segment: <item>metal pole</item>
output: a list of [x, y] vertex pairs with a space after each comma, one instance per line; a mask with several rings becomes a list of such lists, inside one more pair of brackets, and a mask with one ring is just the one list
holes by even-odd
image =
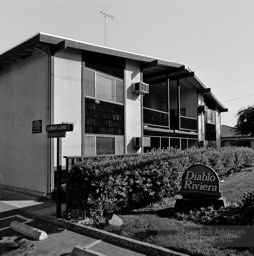
[[107, 39], [106, 41], [107, 33], [107, 27], [106, 26], [107, 18], [109, 18], [113, 19], [115, 17], [105, 12], [101, 11], [100, 10], [100, 15], [101, 13], [104, 17], [104, 31], [105, 41], [105, 45], [106, 47]]
[[57, 137], [57, 192], [56, 209], [56, 216], [57, 218], [61, 218], [61, 185], [62, 175], [61, 171], [62, 167], [61, 165], [62, 151], [62, 139], [61, 137]]
[[181, 124], [180, 109], [180, 82], [178, 78], [177, 81], [177, 120], [178, 130], [182, 129], [181, 128]]
[[107, 35], [106, 26], [106, 17], [108, 16], [104, 15], [105, 21], [105, 25], [104, 23], [105, 29], [105, 47], [106, 45], [106, 33]]

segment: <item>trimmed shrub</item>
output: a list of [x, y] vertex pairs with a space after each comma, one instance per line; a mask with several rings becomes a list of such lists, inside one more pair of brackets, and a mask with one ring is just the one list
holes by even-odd
[[109, 216], [113, 212], [124, 211], [145, 206], [174, 195], [179, 191], [181, 184], [181, 177], [183, 172], [190, 166], [197, 163], [207, 165], [213, 168], [221, 178], [240, 171], [242, 167], [251, 164], [254, 156], [254, 151], [249, 148], [236, 148], [235, 147], [218, 149], [212, 148], [191, 148], [183, 151], [178, 149], [159, 150], [144, 154], [117, 156], [95, 157], [87, 158], [82, 162], [76, 165], [69, 171], [67, 185], [70, 198], [70, 208], [74, 209], [78, 208], [83, 212], [86, 217], [94, 218], [96, 223], [100, 223], [104, 221], [104, 216]]

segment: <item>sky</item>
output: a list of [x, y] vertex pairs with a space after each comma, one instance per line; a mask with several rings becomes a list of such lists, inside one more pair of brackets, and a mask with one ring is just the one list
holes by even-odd
[[[0, 54], [40, 32], [105, 46], [105, 40], [108, 47], [163, 59], [183, 64], [193, 70], [198, 78], [209, 88], [216, 97], [229, 111], [222, 114], [222, 124], [233, 126], [237, 123], [237, 112], [254, 104], [254, 35], [253, 31], [254, 19], [254, 0], [249, 0], [0, 0]], [[106, 19], [106, 31], [105, 27], [105, 18], [101, 11], [113, 17]]]

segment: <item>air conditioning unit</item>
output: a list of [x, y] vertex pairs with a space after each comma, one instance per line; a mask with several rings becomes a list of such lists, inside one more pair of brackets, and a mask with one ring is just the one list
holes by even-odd
[[[133, 147], [138, 148], [142, 146], [142, 142], [141, 137], [133, 137]], [[143, 137], [143, 147], [150, 147], [151, 143], [151, 141], [150, 137]]]
[[199, 114], [207, 112], [208, 107], [204, 105], [199, 105], [198, 108], [198, 112]]
[[142, 82], [138, 82], [140, 83], [134, 83], [133, 86], [133, 92], [136, 94], [148, 94], [149, 92], [149, 84]]

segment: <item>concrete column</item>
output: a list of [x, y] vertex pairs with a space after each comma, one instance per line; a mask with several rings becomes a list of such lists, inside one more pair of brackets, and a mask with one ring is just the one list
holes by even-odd
[[141, 103], [141, 95], [137, 95], [133, 93], [133, 84], [141, 81], [140, 65], [134, 61], [126, 60], [126, 65], [124, 75], [125, 98], [125, 153], [141, 153], [141, 148], [134, 148], [132, 140], [133, 137], [142, 137], [142, 131], [141, 127], [142, 123], [142, 119], [141, 110], [142, 110]]

